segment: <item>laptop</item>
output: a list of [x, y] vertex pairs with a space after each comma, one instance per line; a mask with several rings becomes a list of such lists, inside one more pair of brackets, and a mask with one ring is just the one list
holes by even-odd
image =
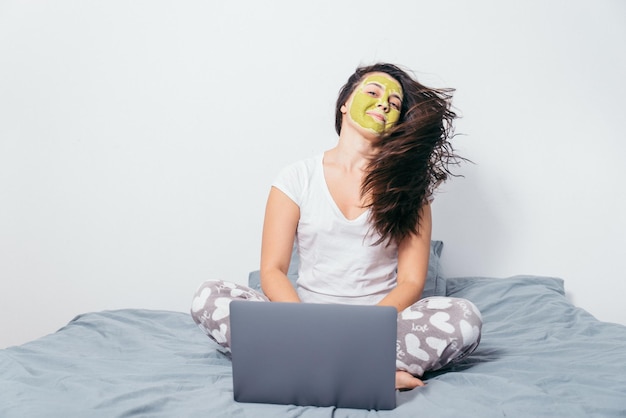
[[242, 301], [233, 301], [230, 305], [231, 341], [234, 399], [239, 402], [264, 403], [383, 410], [395, 409], [396, 404], [395, 371], [397, 322], [397, 311], [392, 307], [351, 305]]

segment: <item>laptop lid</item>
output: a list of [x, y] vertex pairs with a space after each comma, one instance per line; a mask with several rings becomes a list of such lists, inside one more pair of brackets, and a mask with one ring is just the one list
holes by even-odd
[[302, 406], [331, 406], [364, 409], [394, 409], [396, 404], [395, 375], [397, 312], [391, 307], [327, 304], [233, 301], [230, 305], [231, 340], [234, 398], [240, 402], [291, 404]]

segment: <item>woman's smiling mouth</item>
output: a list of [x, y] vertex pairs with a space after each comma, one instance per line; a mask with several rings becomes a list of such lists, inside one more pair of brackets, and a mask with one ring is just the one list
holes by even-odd
[[383, 114], [377, 113], [379, 112], [369, 111], [371, 112], [366, 112], [366, 114], [373, 118], [373, 119], [379, 123], [384, 124], [386, 123], [386, 118]]

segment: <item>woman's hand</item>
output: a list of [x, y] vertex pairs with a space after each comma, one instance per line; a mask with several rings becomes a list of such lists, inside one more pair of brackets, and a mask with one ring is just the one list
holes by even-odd
[[300, 214], [300, 209], [289, 197], [277, 188], [272, 187], [267, 202], [263, 229], [260, 272], [261, 278], [261, 286], [264, 293], [271, 301], [286, 302], [299, 302], [300, 300], [294, 287], [289, 280], [287, 275], [293, 247], [295, 235]]
[[395, 385], [397, 390], [410, 390], [416, 387], [421, 387], [426, 386], [424, 382], [405, 371], [396, 371], [396, 378]]
[[398, 259], [397, 282], [397, 286], [383, 298], [378, 305], [389, 306], [394, 306], [400, 312], [418, 301], [422, 293], [427, 278], [430, 248], [432, 224], [431, 206], [427, 204], [422, 208], [420, 217], [419, 234], [414, 234], [407, 237], [398, 245]]

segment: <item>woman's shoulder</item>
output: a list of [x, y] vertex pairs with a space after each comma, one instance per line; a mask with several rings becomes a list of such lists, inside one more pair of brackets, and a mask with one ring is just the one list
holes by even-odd
[[322, 163], [323, 155], [323, 153], [320, 153], [313, 155], [303, 159], [301, 159], [291, 164], [294, 165], [299, 165], [309, 167], [314, 167]]
[[315, 171], [321, 166], [323, 154], [319, 154], [302, 159], [296, 161], [289, 164], [282, 169], [282, 173], [286, 173], [304, 175], [307, 177]]

